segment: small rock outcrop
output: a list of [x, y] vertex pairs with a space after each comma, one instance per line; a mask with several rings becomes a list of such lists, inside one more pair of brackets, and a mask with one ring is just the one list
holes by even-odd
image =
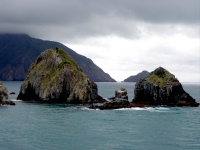
[[150, 75], [136, 83], [134, 92], [135, 94], [135, 98], [133, 99], [133, 103], [137, 104], [152, 105], [157, 105], [176, 106], [197, 106], [199, 105], [189, 94], [185, 92], [181, 84], [175, 76], [163, 68], [159, 67], [154, 71], [150, 73]]
[[127, 91], [125, 88], [120, 88], [119, 90], [115, 91], [115, 97], [114, 101], [121, 103], [122, 102], [126, 102], [124, 103], [128, 102], [128, 98]]
[[89, 108], [94, 109], [102, 109], [100, 110], [107, 109], [113, 109], [124, 108], [129, 106], [128, 96], [127, 94], [127, 90], [124, 88], [120, 88], [119, 90], [115, 91], [115, 97], [110, 98], [108, 99], [109, 101], [99, 105], [98, 103], [98, 105], [94, 105], [94, 104], [89, 107]]
[[56, 50], [52, 49], [49, 49], [41, 53], [37, 58], [32, 64], [30, 68], [27, 76], [21, 86], [20, 92], [17, 99], [20, 99], [26, 101], [35, 100], [33, 101], [44, 103], [62, 103], [79, 104], [83, 104], [95, 102], [97, 100], [102, 99], [97, 93], [98, 91], [97, 86], [94, 82], [90, 81], [88, 77], [81, 70], [73, 59], [63, 50], [56, 48]]
[[7, 88], [2, 84], [4, 83], [0, 82], [0, 104], [3, 105], [15, 105], [15, 103], [8, 99], [8, 93]]

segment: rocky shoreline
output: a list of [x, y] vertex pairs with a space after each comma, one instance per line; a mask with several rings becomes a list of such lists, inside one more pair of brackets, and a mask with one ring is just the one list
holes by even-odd
[[199, 103], [195, 103], [179, 102], [175, 103], [171, 102], [173, 103], [164, 104], [160, 104], [144, 103], [136, 103], [130, 102], [125, 104], [123, 103], [109, 102], [105, 102], [107, 103], [104, 103], [100, 105], [93, 104], [90, 106], [88, 107], [91, 109], [101, 109], [99, 110], [114, 109], [127, 108], [142, 107], [140, 108], [149, 107], [198, 107], [199, 105]]
[[1, 100], [0, 105], [16, 105], [13, 101], [9, 100], [5, 100], [7, 101], [2, 101]]

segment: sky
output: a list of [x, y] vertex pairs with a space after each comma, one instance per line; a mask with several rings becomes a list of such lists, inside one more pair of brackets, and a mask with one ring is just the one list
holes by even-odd
[[48, 40], [61, 42], [78, 53], [83, 55], [91, 59], [97, 65], [117, 81], [122, 81], [126, 78], [139, 72], [146, 70], [150, 72], [161, 66], [168, 70], [178, 78], [182, 82], [200, 82], [200, 0], [33, 0], [0, 0], [0, 33], [24, 33], [37, 38]]

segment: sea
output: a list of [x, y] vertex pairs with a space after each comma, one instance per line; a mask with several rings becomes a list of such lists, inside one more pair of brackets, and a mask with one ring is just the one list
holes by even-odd
[[[200, 150], [200, 107], [157, 107], [137, 108], [110, 110], [92, 110], [85, 106], [79, 105], [47, 104], [27, 103], [16, 99], [20, 89], [22, 81], [3, 81], [9, 92], [15, 92], [16, 94], [9, 94], [9, 97], [17, 104], [14, 106], [0, 106], [0, 150]], [[135, 83], [126, 83], [122, 82], [111, 83], [107, 82], [103, 83], [97, 82], [99, 94], [105, 98], [112, 97], [114, 96], [116, 90], [122, 87], [126, 88], [128, 92], [130, 102], [134, 96], [134, 89]], [[200, 83], [182, 83], [183, 87], [196, 101], [200, 103]]]

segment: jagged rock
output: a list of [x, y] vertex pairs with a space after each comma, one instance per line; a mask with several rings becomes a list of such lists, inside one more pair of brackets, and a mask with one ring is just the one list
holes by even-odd
[[151, 105], [158, 105], [177, 106], [197, 106], [199, 105], [189, 94], [185, 92], [181, 84], [175, 76], [163, 68], [159, 67], [154, 71], [150, 73], [150, 75], [136, 83], [134, 93], [135, 93], [135, 97], [133, 101], [133, 103], [137, 103]]
[[128, 99], [127, 90], [124, 88], [120, 88], [119, 90], [115, 91], [115, 97], [114, 101], [119, 102], [124, 102], [128, 101]]
[[83, 104], [91, 102], [91, 103], [96, 101], [94, 100], [98, 100], [102, 98], [97, 94], [97, 86], [94, 82], [90, 81], [86, 75], [82, 71], [78, 66], [74, 60], [63, 50], [57, 48], [57, 50], [49, 49], [40, 54], [36, 60], [32, 64], [29, 70], [28, 74], [21, 87], [20, 92], [17, 99], [22, 99], [20, 100], [28, 101], [33, 100], [37, 102], [56, 103], [64, 103]]
[[12, 101], [8, 99], [8, 93], [7, 88], [2, 84], [4, 83], [0, 82], [0, 104], [3, 105], [14, 105], [16, 104]]

